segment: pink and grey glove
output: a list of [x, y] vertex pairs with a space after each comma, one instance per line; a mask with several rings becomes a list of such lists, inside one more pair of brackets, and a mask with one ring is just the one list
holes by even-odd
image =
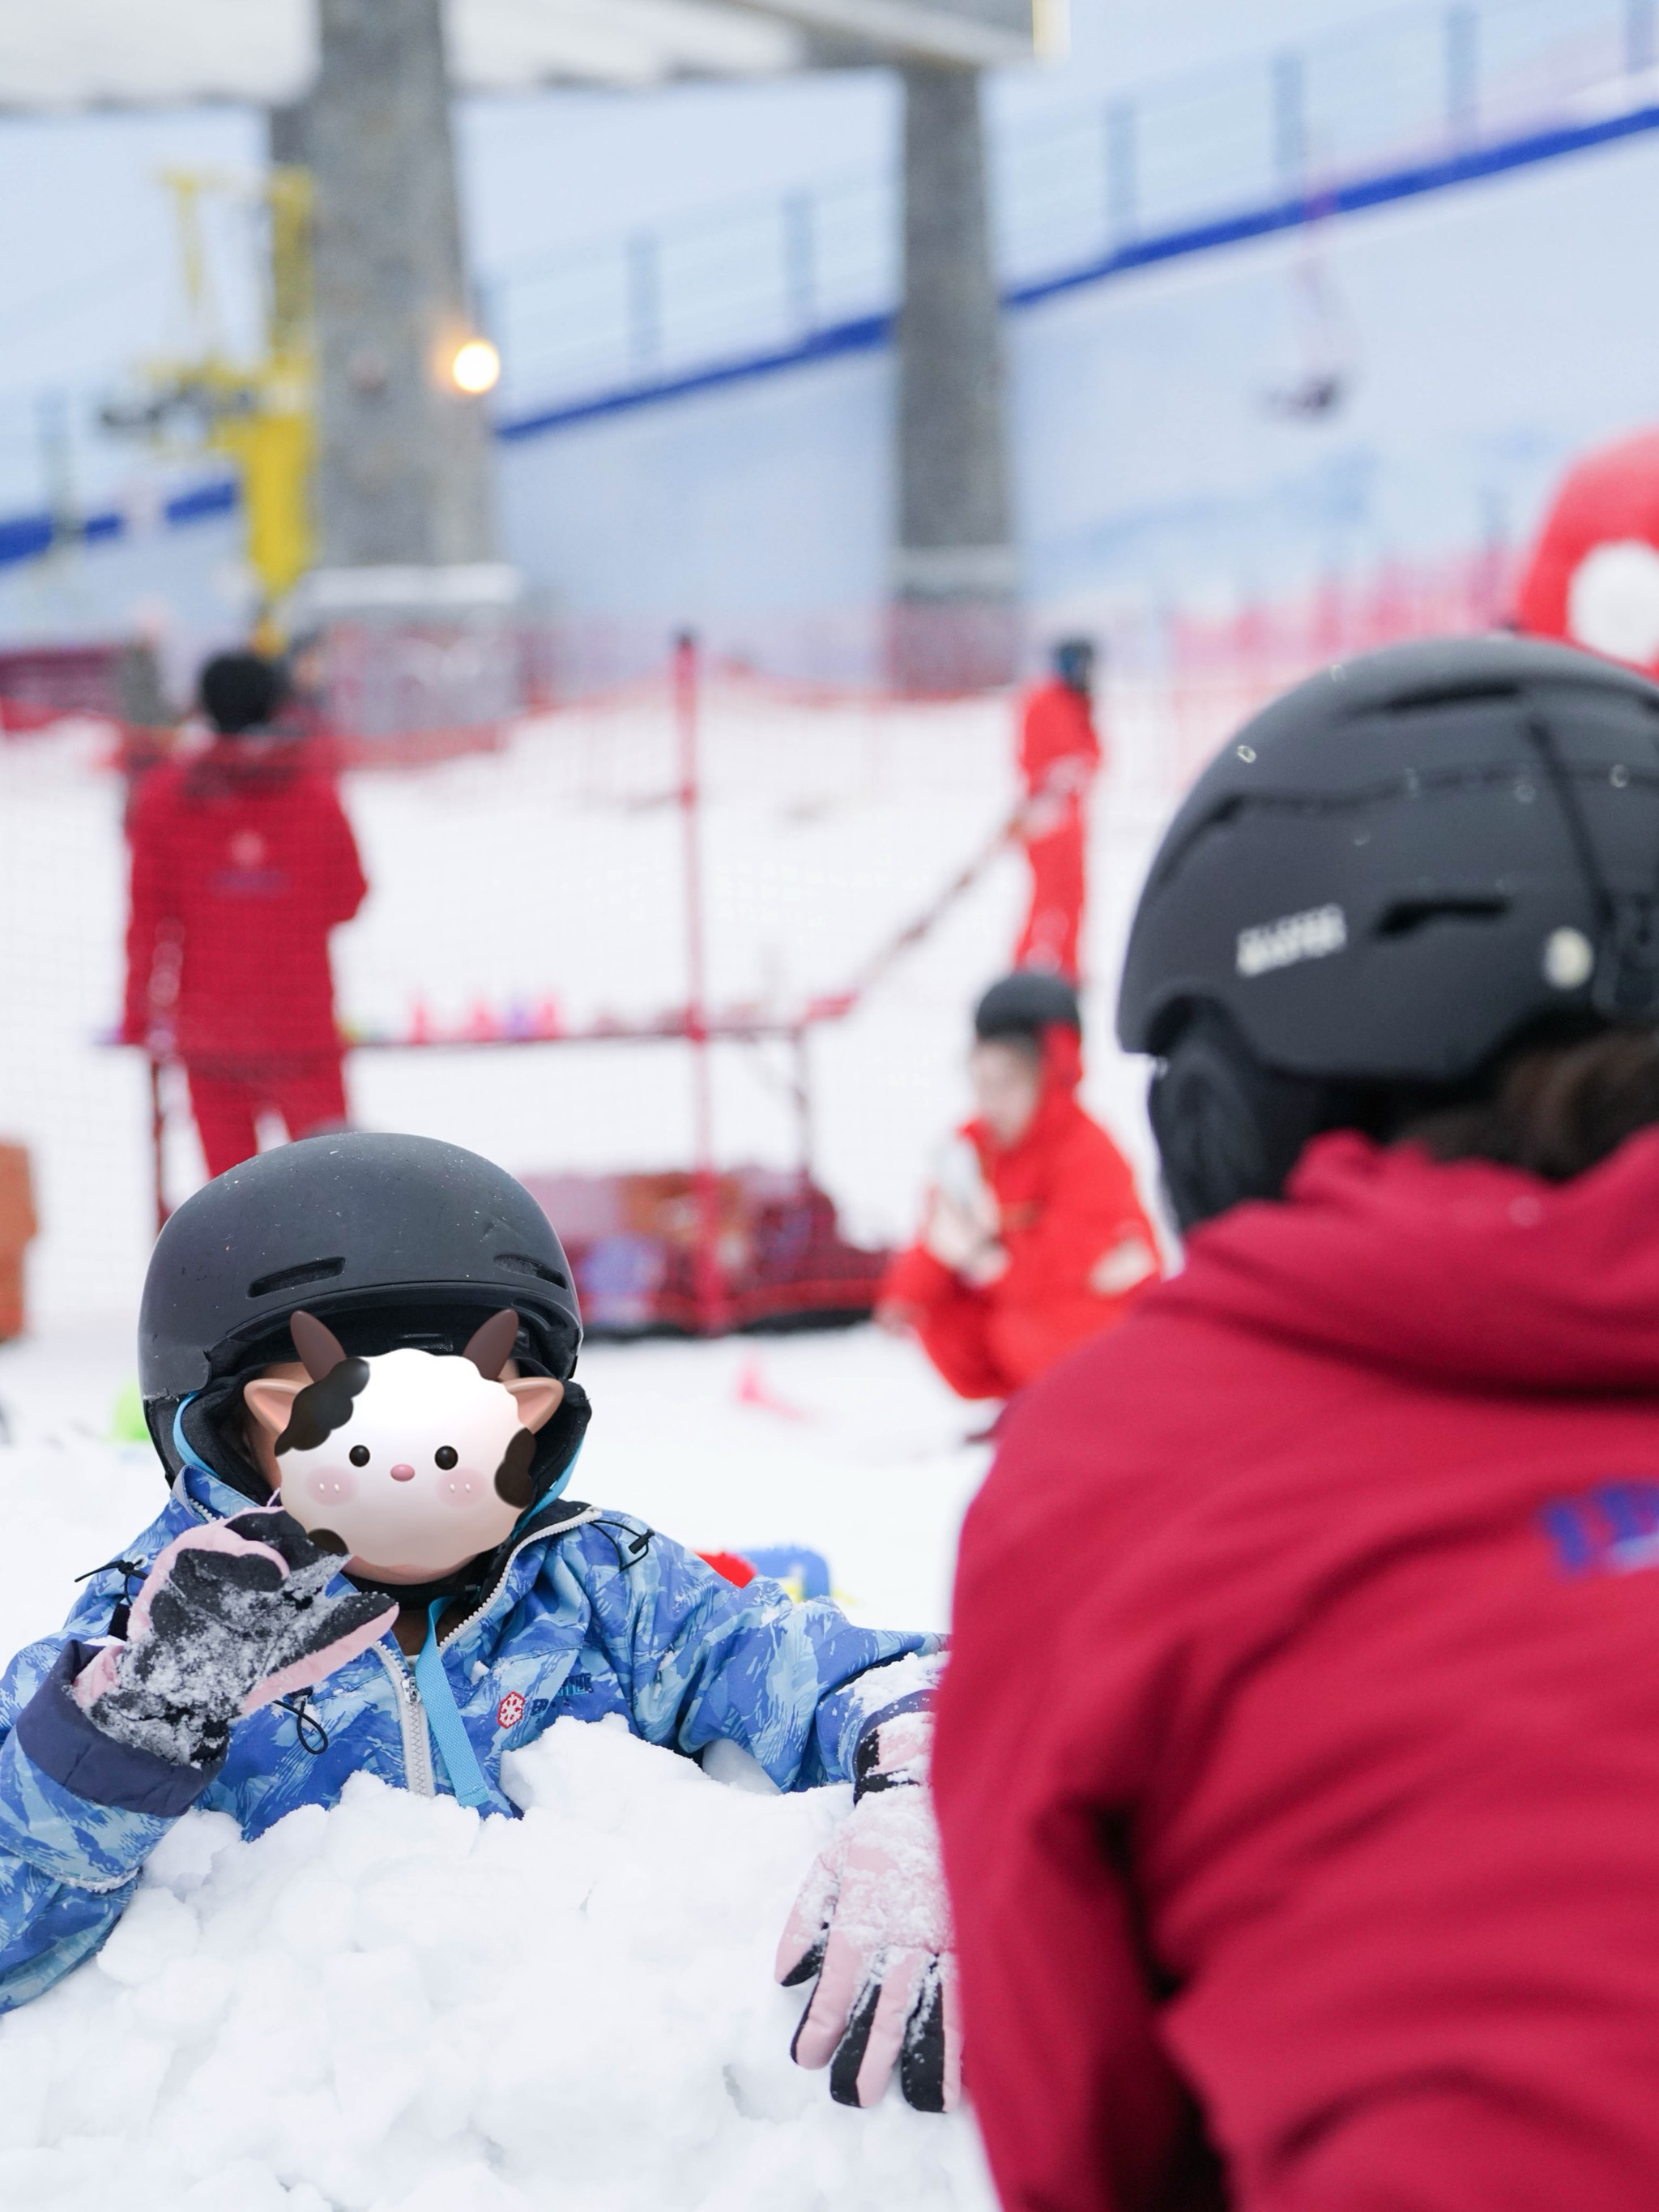
[[267, 1703], [315, 1684], [373, 1643], [397, 1619], [398, 1603], [381, 1594], [324, 1595], [341, 1565], [340, 1554], [320, 1550], [285, 1511], [253, 1510], [185, 1533], [158, 1554], [132, 1607], [125, 1642], [106, 1644], [76, 1677], [70, 1694], [94, 1727], [111, 1739], [182, 1766], [212, 1765], [224, 1756], [234, 1720]]
[[949, 2112], [960, 2099], [961, 2042], [957, 1966], [949, 1907], [927, 1779], [933, 1723], [927, 1711], [900, 1708], [874, 1719], [857, 1747], [854, 1809], [847, 1823], [814, 1863], [781, 1942], [775, 1972], [786, 1987], [818, 1978], [792, 2045], [792, 2057], [805, 2068], [830, 2067], [830, 2095], [843, 2104], [866, 2106], [878, 2102], [896, 2063], [902, 2095], [918, 2111]]

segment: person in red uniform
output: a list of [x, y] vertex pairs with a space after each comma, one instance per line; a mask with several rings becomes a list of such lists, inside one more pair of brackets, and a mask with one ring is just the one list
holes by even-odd
[[1031, 901], [1014, 957], [1015, 968], [1051, 971], [1076, 982], [1079, 975], [1079, 944], [1086, 895], [1086, 803], [1088, 793], [1103, 763], [1103, 750], [1092, 716], [1094, 648], [1087, 640], [1069, 640], [1054, 648], [1052, 678], [1028, 695], [1022, 714], [1019, 765], [1027, 793], [1018, 827], [1031, 870]]
[[970, 1073], [978, 1111], [946, 1155], [919, 1243], [893, 1261], [880, 1288], [877, 1318], [895, 1333], [914, 1330], [942, 1377], [965, 1399], [1008, 1398], [1067, 1352], [1120, 1320], [1139, 1291], [1158, 1273], [1156, 1241], [1137, 1195], [1131, 1170], [1106, 1132], [1085, 1112], [1075, 1094], [1081, 1078], [1080, 1017], [1076, 992], [1056, 976], [1017, 972], [988, 990], [976, 1009]]
[[933, 1777], [959, 1935], [972, 2093], [1006, 2212], [1650, 2212], [1659, 2198], [1659, 939], [1635, 926], [1659, 881], [1659, 785], [1616, 770], [1650, 755], [1659, 686], [1559, 647], [1498, 636], [1401, 647], [1332, 670], [1268, 708], [1200, 780], [1152, 868], [1131, 939], [1118, 1019], [1125, 1047], [1158, 1055], [1152, 1110], [1172, 1202], [1189, 1236], [1186, 1268], [1011, 1408], [994, 1470], [966, 1519]]
[[216, 1176], [258, 1151], [257, 1116], [274, 1110], [293, 1138], [346, 1124], [347, 1110], [329, 957], [329, 932], [356, 914], [367, 889], [352, 834], [330, 779], [306, 766], [302, 748], [268, 730], [281, 702], [281, 678], [266, 660], [246, 652], [212, 659], [200, 677], [201, 705], [216, 736], [204, 753], [155, 769], [145, 780], [131, 823], [131, 876], [124, 1040], [183, 1061], [210, 1176]]

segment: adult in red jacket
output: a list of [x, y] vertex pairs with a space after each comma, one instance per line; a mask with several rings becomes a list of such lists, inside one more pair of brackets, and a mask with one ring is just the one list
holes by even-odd
[[1049, 975], [1017, 973], [992, 987], [977, 1006], [970, 1067], [979, 1112], [962, 1131], [931, 1195], [923, 1237], [890, 1266], [878, 1294], [878, 1317], [894, 1330], [914, 1329], [946, 1382], [966, 1399], [1008, 1398], [1080, 1344], [1120, 1321], [1141, 1288], [1158, 1273], [1156, 1241], [1137, 1195], [1131, 1170], [1108, 1133], [1086, 1114], [1075, 1096], [1081, 1076], [1080, 1015], [1074, 989]]
[[265, 729], [280, 702], [280, 681], [268, 663], [248, 653], [217, 656], [202, 672], [201, 702], [217, 735], [205, 753], [157, 769], [146, 779], [131, 823], [131, 877], [124, 1038], [184, 1062], [209, 1174], [216, 1176], [257, 1151], [257, 1116], [275, 1110], [293, 1138], [345, 1123], [347, 1114], [328, 948], [329, 931], [356, 913], [367, 889], [352, 834], [330, 779], [305, 765], [302, 749]]
[[1659, 2185], [1659, 953], [1620, 920], [1659, 878], [1659, 788], [1618, 776], [1659, 719], [1659, 690], [1622, 671], [1528, 641], [1476, 640], [1373, 655], [1278, 702], [1200, 781], [1152, 868], [1132, 939], [1119, 1018], [1125, 1043], [1161, 1054], [1152, 1109], [1173, 1200], [1192, 1235], [1186, 1271], [1021, 1400], [965, 1529], [933, 1779], [958, 1921], [971, 2082], [1008, 2212], [1650, 2212]]
[[1027, 916], [1015, 953], [1015, 968], [1048, 970], [1075, 981], [1079, 975], [1079, 944], [1086, 895], [1086, 799], [1103, 757], [1092, 715], [1093, 647], [1085, 640], [1070, 640], [1054, 648], [1053, 678], [1028, 695], [1022, 714], [1019, 764], [1027, 793], [1019, 829], [1031, 870], [1031, 896]]

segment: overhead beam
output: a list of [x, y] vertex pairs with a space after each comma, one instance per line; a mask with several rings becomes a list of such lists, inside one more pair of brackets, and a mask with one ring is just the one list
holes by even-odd
[[[1008, 66], [1031, 60], [1034, 51], [1033, 0], [1007, 0], [993, 12], [980, 0], [979, 8], [926, 4], [926, 0], [733, 0], [733, 4], [793, 22], [825, 40], [866, 50], [872, 59], [973, 68]], [[1060, 12], [1052, 0], [1046, 0], [1042, 11], [1046, 20], [1059, 21]]]
[[750, 77], [783, 73], [806, 64], [808, 40], [799, 27], [768, 9], [755, 11], [715, 0], [451, 0], [448, 25], [453, 81], [464, 91], [510, 90], [550, 81], [641, 87], [684, 76]]
[[[318, 59], [316, 0], [0, 0], [0, 112], [135, 107], [231, 100], [271, 106], [299, 100], [314, 79]], [[641, 87], [684, 75], [748, 77], [780, 73], [811, 64], [811, 36], [786, 9], [732, 4], [732, 0], [449, 0], [446, 9], [454, 84], [463, 92], [523, 91], [550, 82]]]

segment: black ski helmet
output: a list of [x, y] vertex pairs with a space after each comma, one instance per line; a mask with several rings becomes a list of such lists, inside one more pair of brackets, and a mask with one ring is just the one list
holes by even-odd
[[1633, 672], [1552, 643], [1497, 635], [1407, 644], [1331, 667], [1269, 705], [1222, 750], [1179, 811], [1149, 872], [1132, 929], [1119, 1000], [1118, 1037], [1126, 1049], [1159, 1059], [1149, 1105], [1175, 1212], [1185, 1227], [1249, 1196], [1275, 1196], [1304, 1142], [1319, 1128], [1345, 1125], [1360, 1091], [1453, 1092], [1473, 1081], [1507, 1043], [1552, 1017], [1583, 1024], [1659, 1020], [1659, 688]]
[[[140, 1389], [151, 1434], [170, 1475], [182, 1464], [174, 1425], [185, 1401], [185, 1440], [232, 1484], [263, 1497], [264, 1486], [241, 1447], [240, 1383], [264, 1365], [295, 1357], [288, 1322], [298, 1308], [322, 1318], [354, 1354], [369, 1356], [402, 1346], [457, 1353], [486, 1315], [511, 1306], [521, 1320], [514, 1356], [526, 1370], [570, 1378], [582, 1334], [571, 1271], [557, 1236], [535, 1200], [504, 1170], [460, 1146], [419, 1136], [343, 1132], [284, 1145], [248, 1160], [198, 1190], [166, 1223], [153, 1252], [142, 1297], [138, 1342]], [[575, 1385], [539, 1437], [533, 1471], [543, 1491], [573, 1456], [588, 1416], [585, 1395]]]
[[1037, 1043], [1047, 1028], [1054, 1025], [1066, 1026], [1080, 1035], [1082, 1024], [1079, 998], [1075, 988], [1057, 975], [1043, 970], [1021, 969], [1001, 979], [987, 990], [976, 1006], [974, 1017], [975, 1035], [980, 1042], [1018, 1039]]

